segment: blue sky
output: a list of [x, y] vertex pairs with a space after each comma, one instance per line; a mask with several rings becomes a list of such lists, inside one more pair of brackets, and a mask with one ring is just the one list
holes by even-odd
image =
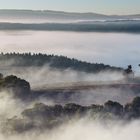
[[44, 10], [48, 10], [46, 9], [53, 10], [65, 11], [82, 12], [93, 12], [107, 14], [140, 14], [140, 0], [0, 0], [0, 9], [23, 9]]

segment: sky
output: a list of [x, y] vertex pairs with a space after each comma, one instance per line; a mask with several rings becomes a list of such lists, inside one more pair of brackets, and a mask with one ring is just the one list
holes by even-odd
[[0, 9], [22, 9], [41, 10], [53, 10], [60, 11], [77, 12], [92, 12], [106, 14], [128, 14], [140, 14], [140, 0], [0, 0]]

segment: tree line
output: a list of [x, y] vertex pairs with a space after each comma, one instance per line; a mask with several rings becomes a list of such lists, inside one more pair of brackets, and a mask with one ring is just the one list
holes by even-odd
[[52, 54], [52, 55], [37, 53], [4, 53], [6, 54], [2, 53], [0, 55], [0, 64], [2, 61], [2, 65], [4, 62], [4, 65], [8, 64], [9, 66], [9, 62], [12, 61], [11, 66], [25, 66], [23, 67], [30, 66], [41, 66], [48, 65], [53, 68], [64, 69], [71, 69], [79, 71], [90, 72], [94, 72], [94, 73], [107, 70], [112, 71], [120, 71], [123, 69], [121, 68], [112, 66], [103, 64], [104, 63], [91, 63], [75, 59], [76, 58], [69, 58], [66, 56], [59, 55], [61, 56], [55, 55]]

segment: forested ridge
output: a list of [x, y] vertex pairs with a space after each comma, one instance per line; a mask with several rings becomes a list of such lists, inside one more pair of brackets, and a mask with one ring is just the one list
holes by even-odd
[[50, 55], [38, 53], [38, 54], [25, 53], [19, 54], [21, 53], [5, 53], [7, 54], [1, 53], [0, 56], [0, 65], [3, 66], [20, 66], [24, 67], [33, 66], [41, 66], [48, 65], [53, 68], [62, 69], [70, 69], [79, 71], [90, 72], [94, 72], [94, 73], [106, 70], [113, 71], [120, 71], [123, 69], [121, 68], [112, 66], [103, 64], [104, 63], [91, 63], [83, 61], [78, 60], [74, 58], [69, 58], [66, 56]]
[[133, 33], [139, 33], [140, 31], [140, 21], [127, 20], [125, 21], [111, 21], [103, 22], [85, 23], [15, 23], [1, 22], [0, 25], [0, 30], [27, 30], [44, 31], [68, 31], [85, 32], [116, 32]]

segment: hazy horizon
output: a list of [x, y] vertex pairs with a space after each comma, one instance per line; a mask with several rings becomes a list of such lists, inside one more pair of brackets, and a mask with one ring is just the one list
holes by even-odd
[[108, 0], [101, 0], [103, 1], [95, 0], [86, 0], [88, 1], [80, 0], [75, 0], [67, 1], [63, 0], [59, 1], [53, 0], [49, 0], [43, 1], [45, 0], [36, 1], [32, 0], [28, 1], [28, 0], [21, 1], [17, 0], [13, 0], [12, 2], [9, 0], [1, 0], [0, 10], [1, 9], [27, 9], [38, 10], [51, 9], [57, 11], [66, 11], [73, 12], [71, 11], [80, 12], [91, 12], [107, 14], [133, 14], [140, 13], [139, 4], [140, 6], [140, 1], [136, 0], [131, 1], [129, 0], [123, 0], [125, 1], [120, 0], [116, 1]]
[[39, 12], [48, 11], [57, 12], [72, 13], [81, 13], [79, 14], [89, 13], [102, 15], [111, 16], [127, 16], [131, 15], [129, 16], [134, 15], [140, 15], [140, 11], [135, 13], [115, 13], [117, 14], [113, 13], [115, 14], [112, 13], [112, 14], [100, 12], [94, 11], [89, 11], [91, 10], [87, 11], [79, 11], [73, 10], [75, 11], [71, 10], [73, 11], [65, 10], [63, 10], [59, 9], [60, 10], [54, 9], [38, 9], [24, 8], [0, 8], [0, 10], [12, 10], [23, 11], [21, 10], [26, 11], [41, 11]]

